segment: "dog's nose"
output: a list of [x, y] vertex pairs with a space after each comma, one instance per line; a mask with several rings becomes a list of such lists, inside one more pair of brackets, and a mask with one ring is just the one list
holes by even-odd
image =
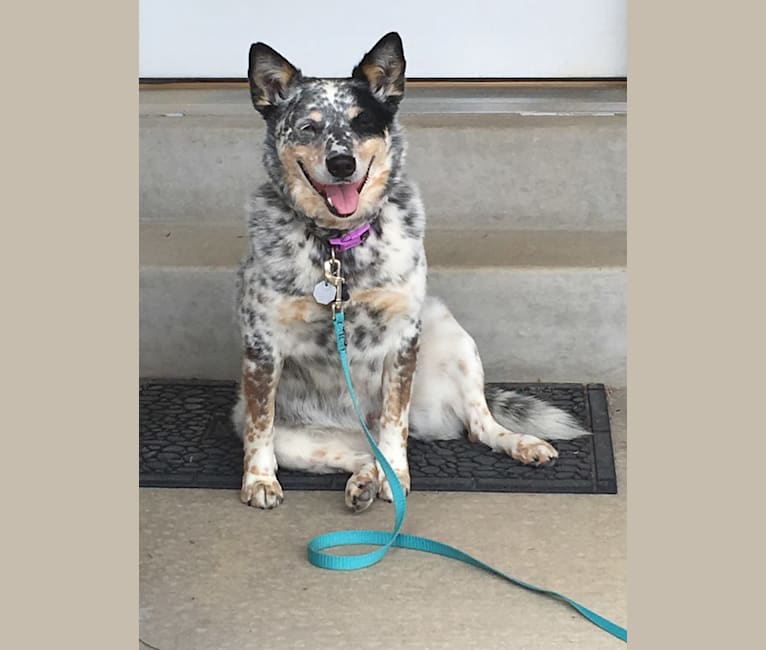
[[353, 156], [346, 154], [334, 154], [326, 158], [326, 165], [330, 173], [337, 178], [346, 178], [350, 176], [355, 172], [356, 166], [355, 159]]

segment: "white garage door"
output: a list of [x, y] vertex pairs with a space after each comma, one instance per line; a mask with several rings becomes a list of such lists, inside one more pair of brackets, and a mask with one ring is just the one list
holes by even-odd
[[291, 0], [140, 0], [140, 77], [146, 78], [245, 78], [250, 43], [264, 40], [311, 76], [347, 76], [357, 59], [387, 31], [399, 31], [404, 41], [409, 77], [437, 78], [606, 78], [626, 76], [626, 0], [470, 0], [458, 3], [429, 0], [375, 0], [371, 2]]

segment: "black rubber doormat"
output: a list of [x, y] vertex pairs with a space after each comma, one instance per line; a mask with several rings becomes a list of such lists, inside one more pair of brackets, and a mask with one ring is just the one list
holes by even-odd
[[[483, 445], [470, 443], [465, 439], [424, 443], [410, 439], [408, 452], [413, 491], [537, 492], [544, 493], [617, 493], [615, 467], [604, 385], [558, 384], [507, 384], [496, 385], [539, 397], [573, 414], [594, 435], [571, 441], [553, 442], [559, 452], [559, 458], [553, 467], [538, 468], [523, 466], [504, 454], [494, 453]], [[168, 487], [240, 489], [243, 449], [230, 421], [230, 413], [236, 398], [236, 384], [231, 382], [192, 380], [147, 380], [140, 383], [140, 487]], [[315, 475], [281, 469], [277, 476], [284, 489], [323, 490], [344, 490], [348, 474]]]

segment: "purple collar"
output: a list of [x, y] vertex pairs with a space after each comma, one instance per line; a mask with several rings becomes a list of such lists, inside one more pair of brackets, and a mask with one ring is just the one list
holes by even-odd
[[335, 251], [339, 253], [357, 246], [365, 242], [369, 235], [370, 229], [371, 229], [370, 224], [366, 224], [350, 231], [339, 237], [331, 238], [328, 241]]

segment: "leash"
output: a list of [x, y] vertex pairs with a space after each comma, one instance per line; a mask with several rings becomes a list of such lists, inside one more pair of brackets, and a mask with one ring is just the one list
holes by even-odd
[[[380, 561], [391, 547], [395, 547], [431, 553], [467, 563], [500, 577], [520, 587], [564, 602], [594, 624], [620, 640], [627, 642], [627, 630], [571, 599], [557, 592], [538, 587], [513, 577], [487, 564], [452, 546], [433, 540], [400, 532], [406, 516], [406, 500], [404, 491], [393, 469], [377, 445], [365, 422], [352, 383], [346, 348], [344, 326], [345, 318], [340, 297], [340, 264], [332, 264], [332, 270], [338, 272], [330, 275], [338, 291], [336, 300], [332, 305], [336, 344], [348, 390], [357, 416], [375, 457], [382, 467], [392, 492], [395, 514], [392, 532], [376, 530], [349, 530], [329, 532], [313, 538], [308, 544], [308, 562], [320, 568], [335, 570], [355, 570], [368, 567]], [[330, 547], [364, 545], [379, 546], [377, 550], [355, 555], [338, 555], [322, 552]]]
[[[392, 547], [404, 548], [438, 555], [463, 562], [484, 570], [530, 591], [556, 599], [568, 605], [594, 624], [620, 640], [627, 642], [627, 630], [577, 602], [557, 592], [541, 588], [513, 577], [487, 564], [452, 546], [427, 538], [400, 533], [406, 514], [406, 499], [403, 488], [395, 472], [379, 448], [365, 422], [352, 382], [346, 349], [344, 303], [350, 299], [345, 280], [341, 274], [341, 263], [336, 254], [363, 243], [369, 235], [369, 226], [363, 226], [330, 241], [331, 258], [324, 262], [325, 279], [316, 285], [313, 294], [318, 303], [331, 306], [337, 348], [345, 380], [353, 406], [365, 436], [376, 459], [382, 468], [392, 492], [394, 507], [394, 526], [392, 532], [376, 530], [350, 530], [329, 532], [318, 536], [309, 541], [307, 549], [308, 562], [320, 568], [335, 570], [355, 570], [368, 567], [380, 561]], [[358, 545], [378, 546], [376, 550], [354, 555], [336, 555], [322, 551], [331, 548]]]

